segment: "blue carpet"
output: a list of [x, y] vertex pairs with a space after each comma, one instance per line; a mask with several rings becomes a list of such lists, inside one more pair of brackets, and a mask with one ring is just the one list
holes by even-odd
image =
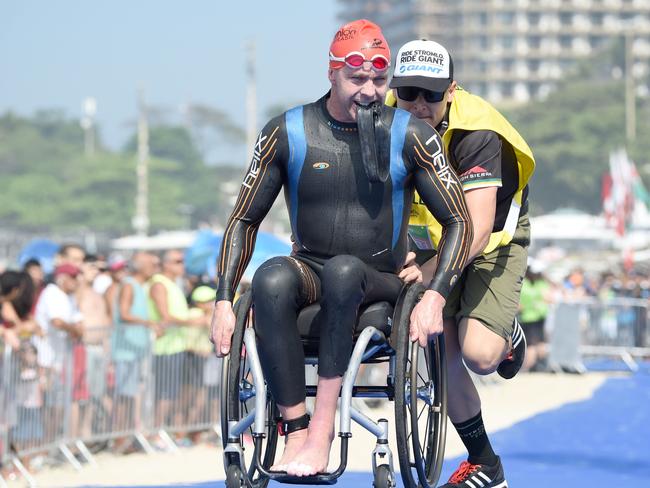
[[[641, 487], [650, 486], [650, 382], [650, 375], [642, 373], [629, 376], [610, 379], [587, 401], [566, 405], [558, 409], [540, 414], [491, 436], [491, 443], [502, 458], [510, 488], [549, 488], [582, 487], [597, 488], [630, 486]], [[362, 486], [372, 486], [372, 475], [368, 473], [350, 473], [345, 474], [335, 486], [343, 488], [354, 488]], [[441, 480], [446, 480], [462, 459], [458, 458], [445, 463]], [[223, 481], [177, 486], [208, 487], [224, 487]], [[281, 486], [271, 482], [270, 487]]]
[[[536, 416], [491, 436], [491, 441], [497, 452], [501, 455], [511, 488], [581, 487], [595, 488], [599, 487], [650, 486], [650, 459], [647, 452], [650, 446], [650, 375], [637, 374], [629, 377], [609, 379], [588, 401], [571, 404]], [[446, 462], [443, 468], [443, 479], [447, 478], [462, 459]]]

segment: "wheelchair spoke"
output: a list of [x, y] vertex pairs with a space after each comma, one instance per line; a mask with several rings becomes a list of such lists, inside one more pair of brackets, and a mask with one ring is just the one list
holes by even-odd
[[417, 418], [418, 420], [419, 421], [422, 415], [427, 409], [427, 407], [426, 403], [425, 403], [422, 408], [418, 414]]

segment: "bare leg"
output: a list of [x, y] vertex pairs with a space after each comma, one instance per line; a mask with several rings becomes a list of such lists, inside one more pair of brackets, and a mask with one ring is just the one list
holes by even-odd
[[334, 425], [337, 403], [342, 383], [342, 377], [327, 378], [319, 377], [314, 414], [309, 426], [307, 439], [297, 455], [287, 468], [287, 473], [298, 476], [307, 476], [322, 472], [328, 467], [330, 449], [334, 438]]
[[465, 366], [477, 374], [484, 375], [492, 373], [507, 354], [511, 346], [508, 342], [481, 324], [478, 320], [463, 318], [457, 327], [453, 320], [446, 319], [444, 323], [445, 333], [446, 358], [448, 370], [448, 414], [452, 422], [461, 422], [471, 418], [478, 413], [481, 408], [481, 401], [475, 386]]
[[[298, 455], [307, 438], [308, 430], [304, 429], [291, 433], [285, 437], [285, 448], [281, 459], [270, 468], [271, 471], [287, 471], [288, 464]], [[278, 405], [278, 408], [283, 419], [290, 420], [303, 416], [306, 412], [306, 406], [304, 401], [297, 405], [289, 407]]]
[[462, 354], [458, 338], [458, 329], [454, 321], [446, 319], [444, 323], [445, 349], [445, 354], [447, 365], [448, 384], [451, 386], [448, 389], [448, 414], [452, 422], [459, 422], [464, 421], [477, 414], [481, 407], [480, 399], [477, 391], [462, 361]]

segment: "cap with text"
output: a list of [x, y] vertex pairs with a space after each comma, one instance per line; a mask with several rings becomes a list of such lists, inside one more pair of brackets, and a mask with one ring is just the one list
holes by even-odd
[[[390, 48], [383, 35], [381, 29], [377, 24], [365, 19], [360, 19], [348, 23], [342, 26], [336, 33], [330, 47], [330, 57], [334, 57], [343, 58], [352, 52], [360, 52], [368, 61], [375, 55], [381, 55], [385, 57], [388, 63], [390, 62]], [[330, 68], [337, 69], [342, 68], [346, 63], [339, 61], [330, 60]]]
[[417, 87], [436, 92], [442, 92], [446, 90], [453, 80], [453, 62], [449, 53], [445, 47], [436, 42], [422, 39], [408, 42], [400, 48], [395, 59], [395, 67], [390, 84], [390, 88], [409, 86]]

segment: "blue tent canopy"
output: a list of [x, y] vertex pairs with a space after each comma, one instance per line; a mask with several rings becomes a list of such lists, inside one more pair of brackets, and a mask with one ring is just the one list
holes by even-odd
[[20, 252], [18, 258], [18, 266], [23, 267], [26, 262], [31, 259], [35, 259], [39, 261], [45, 273], [48, 274], [53, 272], [54, 264], [54, 258], [60, 247], [60, 245], [48, 239], [33, 239], [24, 246]]
[[[211, 231], [205, 230], [200, 232], [192, 245], [185, 252], [185, 264], [187, 272], [194, 275], [206, 275], [211, 279], [216, 278], [216, 264], [220, 251], [222, 236]], [[264, 262], [274, 256], [287, 255], [291, 252], [291, 245], [274, 235], [266, 232], [258, 232], [254, 252], [250, 262], [243, 276], [250, 280], [258, 267]]]

